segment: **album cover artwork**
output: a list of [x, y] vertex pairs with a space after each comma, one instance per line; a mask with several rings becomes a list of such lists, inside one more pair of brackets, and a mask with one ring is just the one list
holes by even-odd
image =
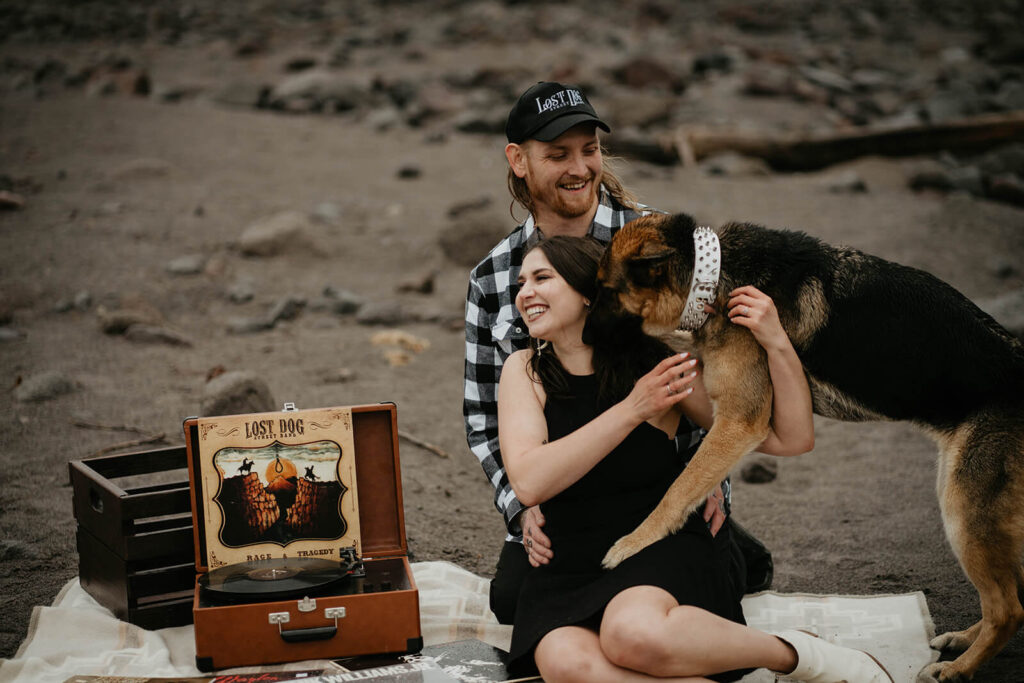
[[342, 549], [355, 546], [356, 556], [361, 556], [351, 410], [347, 408], [326, 409], [200, 418], [197, 422], [204, 530], [209, 569], [246, 561], [303, 557], [338, 560]]

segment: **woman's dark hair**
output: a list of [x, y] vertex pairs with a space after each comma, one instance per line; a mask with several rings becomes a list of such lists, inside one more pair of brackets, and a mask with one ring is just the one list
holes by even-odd
[[[572, 288], [590, 302], [596, 297], [598, 264], [604, 249], [603, 245], [592, 237], [553, 236], [536, 243], [524, 252], [524, 257], [535, 249], [540, 250], [554, 269]], [[545, 342], [530, 337], [530, 345], [534, 352], [528, 363], [528, 369], [533, 381], [539, 382], [549, 396], [568, 396], [567, 373], [552, 349], [544, 347]]]
[[[614, 340], [594, 340], [593, 364], [599, 387], [598, 403], [602, 409], [611, 405], [628, 395], [637, 379], [647, 372], [663, 359], [672, 354], [672, 350], [662, 342], [643, 333], [640, 329], [638, 321], [625, 321], [621, 337]], [[576, 291], [593, 303], [597, 294], [597, 269], [605, 247], [592, 237], [555, 236], [541, 241], [526, 250], [540, 249], [556, 272]], [[569, 397], [567, 373], [552, 349], [537, 350], [542, 343], [531, 337], [530, 345], [534, 352], [528, 363], [528, 370], [532, 380], [540, 383], [548, 396]]]

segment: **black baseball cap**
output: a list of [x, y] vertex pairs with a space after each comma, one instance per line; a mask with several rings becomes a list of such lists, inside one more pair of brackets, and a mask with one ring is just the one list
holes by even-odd
[[522, 94], [510, 112], [506, 126], [506, 135], [509, 142], [518, 144], [528, 139], [547, 141], [554, 140], [570, 128], [580, 123], [591, 121], [608, 133], [610, 127], [600, 119], [580, 88], [553, 82], [539, 82]]

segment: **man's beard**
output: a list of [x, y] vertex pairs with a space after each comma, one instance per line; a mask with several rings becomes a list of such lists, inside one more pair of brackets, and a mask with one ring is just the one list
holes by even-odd
[[556, 186], [552, 188], [536, 188], [528, 181], [528, 186], [536, 204], [543, 203], [560, 218], [571, 219], [577, 218], [592, 210], [596, 202], [598, 188], [600, 184], [600, 176], [591, 179], [587, 192], [578, 196], [566, 197]]

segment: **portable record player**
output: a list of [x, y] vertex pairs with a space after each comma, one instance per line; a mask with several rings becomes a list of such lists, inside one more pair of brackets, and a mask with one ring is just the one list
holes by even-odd
[[233, 667], [370, 654], [417, 652], [422, 647], [418, 593], [408, 560], [401, 486], [396, 407], [392, 403], [297, 411], [288, 405], [283, 412], [187, 419], [184, 424], [191, 489], [197, 575], [193, 606], [197, 667], [204, 671]]

